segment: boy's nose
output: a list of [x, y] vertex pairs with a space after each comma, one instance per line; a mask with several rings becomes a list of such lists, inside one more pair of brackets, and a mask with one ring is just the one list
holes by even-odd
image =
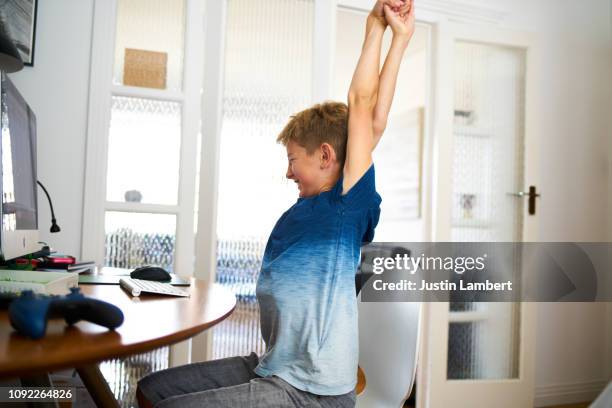
[[286, 178], [288, 179], [292, 179], [293, 178], [293, 174], [291, 170], [291, 166], [288, 166], [286, 174]]

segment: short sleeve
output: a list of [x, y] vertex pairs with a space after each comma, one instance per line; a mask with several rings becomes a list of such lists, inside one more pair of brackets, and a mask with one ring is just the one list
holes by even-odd
[[342, 195], [342, 189], [343, 177], [340, 178], [336, 186], [337, 194], [342, 202], [347, 206], [356, 209], [368, 209], [373, 207], [377, 207], [380, 205], [381, 199], [376, 190], [374, 163], [369, 168], [357, 182], [351, 188], [346, 194]]

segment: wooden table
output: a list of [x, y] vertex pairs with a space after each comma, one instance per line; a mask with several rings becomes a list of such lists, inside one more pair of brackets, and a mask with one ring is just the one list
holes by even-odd
[[152, 295], [130, 296], [117, 285], [81, 285], [81, 291], [84, 295], [109, 302], [117, 306], [123, 311], [125, 318], [123, 325], [114, 331], [83, 321], [69, 328], [62, 319], [53, 319], [48, 322], [46, 337], [38, 340], [33, 340], [16, 333], [10, 325], [7, 310], [0, 311], [0, 378], [30, 376], [71, 367], [76, 367], [84, 383], [98, 406], [118, 406], [111, 391], [99, 370], [97, 363], [104, 360], [148, 351], [185, 340], [219, 323], [232, 313], [236, 304], [235, 296], [228, 290], [217, 284], [209, 284], [191, 277], [191, 286], [181, 288], [190, 291], [191, 298], [183, 298]]

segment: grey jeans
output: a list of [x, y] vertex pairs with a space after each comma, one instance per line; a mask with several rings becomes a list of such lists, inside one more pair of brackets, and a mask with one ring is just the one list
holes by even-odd
[[138, 386], [143, 395], [157, 408], [179, 407], [183, 408], [202, 407], [217, 407], [282, 408], [287, 407], [346, 408], [355, 406], [355, 392], [334, 396], [320, 396], [297, 389], [277, 376], [260, 377], [254, 371], [259, 359], [254, 352], [248, 356], [227, 358], [171, 368], [150, 374], [139, 381]]

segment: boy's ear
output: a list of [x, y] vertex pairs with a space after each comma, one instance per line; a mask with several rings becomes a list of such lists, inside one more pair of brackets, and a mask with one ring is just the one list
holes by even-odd
[[327, 143], [323, 143], [320, 148], [321, 152], [320, 160], [321, 162], [321, 169], [327, 168], [330, 165], [336, 160], [336, 156], [335, 151], [331, 145]]

